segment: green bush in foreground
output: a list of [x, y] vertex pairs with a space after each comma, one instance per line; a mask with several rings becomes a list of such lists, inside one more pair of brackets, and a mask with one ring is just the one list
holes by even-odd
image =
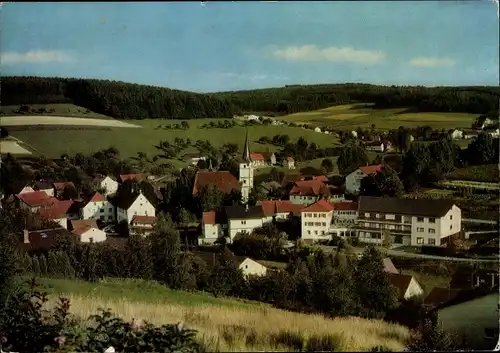
[[27, 290], [21, 290], [10, 297], [1, 321], [0, 334], [0, 349], [5, 352], [72, 352], [76, 351], [85, 352], [103, 352], [111, 346], [118, 352], [183, 352], [188, 353], [201, 352], [202, 348], [195, 338], [196, 330], [184, 329], [181, 324], [156, 326], [146, 323], [140, 326], [133, 322], [129, 323], [114, 315], [109, 311], [103, 310], [98, 314], [90, 317], [86, 326], [69, 314], [70, 300], [62, 297], [57, 307], [51, 310], [44, 310], [43, 306], [47, 301], [46, 294], [38, 291], [34, 279]]

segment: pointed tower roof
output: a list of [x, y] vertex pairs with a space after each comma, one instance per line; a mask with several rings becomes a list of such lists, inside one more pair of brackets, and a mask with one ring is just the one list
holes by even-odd
[[248, 129], [246, 129], [246, 134], [244, 148], [242, 159], [247, 162], [249, 162], [251, 161], [250, 154], [248, 139]]
[[209, 163], [208, 168], [211, 172], [213, 170], [212, 161], [211, 157], [210, 159], [209, 157]]

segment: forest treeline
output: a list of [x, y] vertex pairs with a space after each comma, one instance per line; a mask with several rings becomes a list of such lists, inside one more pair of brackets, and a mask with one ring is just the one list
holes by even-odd
[[460, 87], [382, 86], [366, 84], [344, 84], [294, 85], [275, 88], [202, 94], [159, 87], [105, 80], [60, 78], [26, 77], [3, 77], [2, 82], [1, 99], [2, 105], [18, 105], [64, 103], [71, 103], [117, 119], [140, 119], [153, 118], [174, 119], [229, 118], [236, 114], [249, 113], [280, 115], [326, 108], [334, 105], [369, 102], [374, 104], [375, 108], [397, 108], [408, 107], [411, 111], [464, 112], [488, 115], [494, 117], [498, 116], [500, 91], [499, 87]]

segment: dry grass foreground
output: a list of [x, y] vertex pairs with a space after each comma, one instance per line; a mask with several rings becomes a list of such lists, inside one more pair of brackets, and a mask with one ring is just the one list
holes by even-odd
[[[379, 321], [356, 318], [343, 318], [329, 319], [319, 315], [309, 315], [290, 312], [259, 305], [232, 306], [204, 304], [195, 306], [176, 304], [136, 302], [121, 298], [111, 299], [95, 296], [68, 295], [71, 299], [71, 312], [81, 317], [87, 317], [95, 313], [101, 308], [108, 308], [126, 320], [145, 320], [154, 324], [164, 324], [182, 322], [188, 327], [198, 330], [200, 338], [209, 351], [297, 351], [311, 335], [329, 336], [336, 342], [336, 351], [367, 351], [373, 347], [382, 345], [393, 351], [402, 351], [409, 332], [404, 327]], [[48, 303], [52, 306], [57, 300], [53, 295]]]

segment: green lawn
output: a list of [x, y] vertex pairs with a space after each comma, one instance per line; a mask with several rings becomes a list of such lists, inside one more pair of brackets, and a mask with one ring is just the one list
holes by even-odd
[[401, 126], [412, 128], [419, 126], [428, 125], [435, 129], [465, 128], [469, 128], [478, 116], [477, 114], [459, 113], [440, 113], [436, 112], [422, 113], [405, 113], [406, 108], [383, 109], [372, 109], [369, 103], [356, 104], [336, 106], [311, 112], [296, 113], [282, 117], [281, 119], [298, 123], [308, 123], [320, 126], [328, 126], [340, 129], [355, 129], [359, 126], [363, 128], [371, 128], [372, 124], [375, 124], [375, 128], [380, 131], [384, 130], [395, 129]]
[[496, 182], [500, 181], [499, 172], [499, 168], [498, 164], [488, 164], [490, 165], [485, 165], [471, 166], [464, 168], [457, 169], [451, 173], [447, 174], [447, 178], [451, 179], [460, 180], [465, 180], [485, 182]]
[[[29, 107], [35, 110], [43, 108], [47, 111], [42, 114], [49, 116], [58, 116], [77, 117], [82, 118], [105, 119], [113, 119], [105, 115], [99, 114], [82, 107], [72, 104], [30, 104]], [[6, 106], [0, 106], [0, 114], [5, 115], [20, 115], [13, 112], [18, 110], [20, 106], [18, 105], [10, 105]], [[36, 113], [27, 113], [21, 115], [39, 115]], [[52, 109], [54, 109], [54, 112], [48, 112]]]
[[[144, 128], [139, 129], [110, 128], [105, 130], [51, 130], [35, 131], [31, 130], [11, 131], [13, 136], [41, 151], [48, 157], [56, 158], [65, 153], [72, 155], [78, 152], [89, 153], [112, 146], [116, 147], [124, 157], [134, 156], [139, 152], [144, 152], [152, 156], [158, 153], [154, 146], [162, 140], [173, 142], [175, 137], [190, 138], [193, 143], [198, 139], [210, 141], [214, 147], [219, 147], [226, 143], [236, 143], [242, 152], [245, 136], [245, 129], [242, 125], [227, 129], [219, 128], [203, 129], [199, 127], [215, 119], [202, 119], [189, 121], [190, 128], [186, 130], [174, 129], [157, 129], [158, 125], [164, 125], [181, 124], [180, 120], [165, 120], [149, 119], [147, 120], [127, 120], [128, 123], [139, 125]], [[263, 145], [256, 142], [262, 136], [272, 137], [278, 134], [288, 134], [293, 142], [302, 136], [310, 142], [314, 142], [320, 147], [326, 147], [338, 144], [338, 140], [330, 135], [321, 134], [308, 130], [285, 126], [258, 125], [248, 127], [248, 132], [251, 143], [250, 147], [253, 152], [277, 151], [278, 147], [271, 145]], [[184, 153], [198, 152], [194, 147], [184, 150]]]
[[41, 289], [50, 295], [61, 296], [77, 295], [84, 297], [97, 297], [103, 299], [108, 299], [118, 298], [132, 302], [136, 302], [156, 304], [177, 304], [187, 306], [216, 305], [232, 307], [253, 306], [265, 306], [265, 304], [246, 300], [220, 298], [216, 298], [207, 293], [197, 292], [184, 292], [171, 290], [164, 286], [151, 281], [126, 279], [108, 279], [95, 283], [77, 280], [53, 279], [49, 278], [40, 278], [36, 280], [41, 284]]

